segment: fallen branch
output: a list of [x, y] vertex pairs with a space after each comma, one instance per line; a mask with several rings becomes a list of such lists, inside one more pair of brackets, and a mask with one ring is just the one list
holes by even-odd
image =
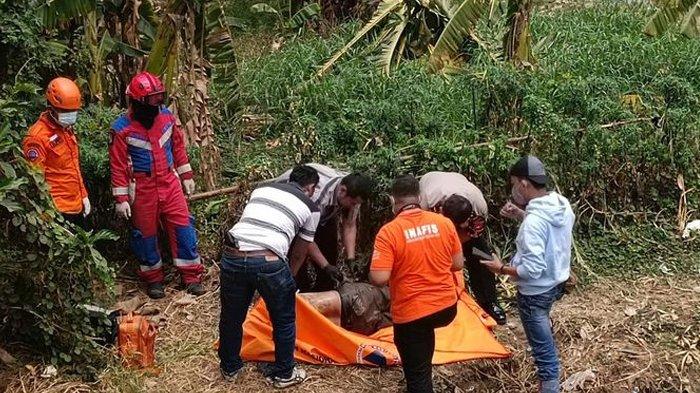
[[646, 350], [649, 358], [649, 362], [646, 367], [636, 372], [614, 382], [611, 384], [613, 385], [635, 378], [645, 372], [652, 366], [654, 359], [653, 353], [649, 350], [643, 341], [639, 338], [635, 336], [636, 341], [642, 346], [642, 348]]
[[[603, 129], [615, 128], [616, 127], [631, 124], [647, 122], [652, 120], [652, 118], [646, 117], [644, 118], [638, 118], [626, 120], [617, 121], [606, 124], [600, 125], [599, 127]], [[578, 131], [583, 131], [587, 129], [589, 127], [585, 127], [578, 129]]]
[[[462, 148], [472, 148], [488, 146], [494, 144], [493, 140], [488, 142], [482, 142], [474, 144], [464, 146], [460, 143], [456, 144], [457, 147]], [[526, 136], [522, 136], [510, 138], [506, 140], [506, 144], [510, 144], [518, 142], [524, 141], [530, 138], [530, 137], [531, 136], [527, 135]]]
[[189, 201], [198, 201], [196, 200], [206, 199], [222, 195], [230, 194], [238, 191], [240, 186], [236, 185], [236, 186], [229, 187], [216, 190], [199, 193], [193, 195], [189, 197]]

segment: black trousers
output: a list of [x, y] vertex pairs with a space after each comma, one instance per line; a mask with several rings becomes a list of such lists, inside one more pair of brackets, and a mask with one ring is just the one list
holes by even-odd
[[[335, 289], [335, 283], [327, 273], [319, 268], [311, 260], [307, 260], [306, 264], [299, 271], [296, 278], [298, 288], [302, 292], [312, 292], [329, 291]], [[332, 217], [318, 226], [316, 232], [314, 241], [318, 246], [321, 252], [331, 265], [336, 265], [338, 260], [339, 254], [338, 241], [339, 243], [338, 222], [338, 217]]]
[[87, 230], [87, 221], [83, 215], [82, 213], [74, 214], [62, 213], [63, 218], [67, 221], [85, 230]]
[[477, 302], [482, 308], [486, 308], [492, 304], [497, 303], [496, 288], [496, 279], [495, 274], [489, 271], [480, 261], [482, 259], [472, 254], [472, 248], [475, 247], [490, 255], [493, 251], [483, 236], [472, 239], [466, 242], [462, 245], [467, 267], [469, 286], [474, 297]]
[[401, 324], [394, 324], [394, 340], [401, 358], [408, 393], [433, 393], [432, 374], [432, 359], [435, 347], [435, 329], [449, 324], [454, 320], [457, 310], [457, 304], [414, 321]]

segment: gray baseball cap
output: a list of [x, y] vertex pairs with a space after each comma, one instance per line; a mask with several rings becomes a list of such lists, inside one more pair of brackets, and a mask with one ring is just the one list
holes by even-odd
[[549, 179], [545, 169], [545, 167], [541, 160], [534, 156], [528, 155], [518, 160], [511, 168], [509, 174], [513, 176], [525, 178], [539, 185], [546, 185]]

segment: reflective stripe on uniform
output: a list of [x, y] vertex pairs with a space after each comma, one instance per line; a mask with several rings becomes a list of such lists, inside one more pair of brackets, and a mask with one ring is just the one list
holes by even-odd
[[115, 196], [125, 195], [129, 195], [129, 191], [128, 187], [113, 187], [112, 190], [112, 194]]
[[192, 171], [191, 165], [188, 163], [177, 168], [176, 170], [179, 175], [183, 174], [184, 173]]
[[173, 258], [173, 259], [175, 266], [184, 266], [197, 265], [201, 263], [200, 258], [201, 257], [198, 257], [194, 259], [189, 259]]
[[148, 150], [152, 150], [152, 148], [150, 142], [140, 139], [131, 137], [127, 137], [125, 142], [129, 145], [140, 148]]
[[172, 135], [172, 125], [170, 125], [160, 138], [159, 140], [159, 144], [162, 148], [164, 146], [171, 137]]
[[156, 270], [162, 268], [162, 260], [159, 260], [157, 263], [151, 266], [145, 265], [140, 265], [140, 271], [142, 271], [143, 272]]

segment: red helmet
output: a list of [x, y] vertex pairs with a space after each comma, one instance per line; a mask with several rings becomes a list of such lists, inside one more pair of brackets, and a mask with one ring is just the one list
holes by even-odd
[[126, 95], [131, 99], [148, 105], [155, 106], [163, 104], [165, 100], [165, 87], [158, 77], [148, 72], [141, 72], [133, 77], [126, 89]]

